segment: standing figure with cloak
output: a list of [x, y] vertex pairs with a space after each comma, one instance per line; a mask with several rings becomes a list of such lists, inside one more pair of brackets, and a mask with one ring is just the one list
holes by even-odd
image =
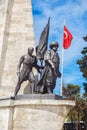
[[47, 50], [44, 56], [45, 66], [40, 79], [37, 84], [39, 86], [44, 86], [43, 89], [43, 93], [45, 94], [46, 93], [50, 93], [48, 94], [53, 93], [53, 89], [55, 88], [57, 76], [58, 77], [60, 78], [61, 77], [61, 73], [59, 71], [59, 67], [60, 61], [59, 56], [57, 52], [57, 50], [59, 46], [57, 42], [52, 42], [50, 45], [50, 49], [48, 52]]
[[37, 84], [37, 91], [41, 92], [39, 91], [42, 89], [44, 90], [40, 91], [45, 94], [46, 93], [53, 93], [53, 89], [55, 88], [56, 82], [57, 77], [61, 77], [61, 73], [59, 71], [59, 65], [60, 61], [59, 56], [57, 52], [57, 50], [59, 46], [57, 42], [53, 42], [50, 44], [50, 48], [49, 52], [47, 49], [48, 43], [49, 30], [50, 24], [50, 19], [49, 17], [48, 21], [47, 25], [46, 25], [41, 34], [38, 47], [37, 48], [36, 54], [37, 60], [40, 60], [41, 62], [41, 67], [43, 63], [43, 61], [45, 62], [45, 66], [40, 77], [40, 79]]

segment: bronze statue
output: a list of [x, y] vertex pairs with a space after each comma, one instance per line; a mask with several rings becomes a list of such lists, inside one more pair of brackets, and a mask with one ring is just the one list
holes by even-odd
[[[28, 48], [28, 53], [20, 58], [20, 60], [18, 66], [18, 70], [17, 74], [18, 76], [18, 80], [14, 95], [11, 99], [15, 99], [15, 97], [17, 94], [20, 88], [22, 83], [27, 80], [29, 80], [32, 87], [30, 87], [30, 90], [32, 94], [35, 89], [36, 89], [37, 92], [39, 87], [40, 89], [43, 85], [44, 86], [43, 88], [43, 92], [41, 93], [50, 93], [48, 94], [53, 93], [53, 89], [55, 88], [56, 82], [57, 77], [61, 77], [61, 73], [59, 71], [59, 65], [60, 61], [59, 56], [57, 52], [57, 50], [59, 46], [57, 42], [53, 42], [50, 44], [50, 48], [49, 52], [47, 49], [48, 43], [49, 29], [50, 23], [50, 19], [49, 17], [48, 22], [46, 26], [42, 32], [40, 37], [39, 44], [36, 49], [36, 58], [33, 54], [34, 48], [32, 47]], [[33, 66], [34, 67], [39, 71], [37, 72], [41, 73], [40, 79], [37, 84], [37, 86], [35, 86], [35, 77], [32, 71]], [[37, 61], [38, 59], [41, 63], [41, 66], [37, 65]], [[43, 68], [43, 61], [45, 62], [45, 66]], [[40, 69], [43, 69], [43, 71], [41, 70], [40, 72]], [[23, 66], [23, 67], [20, 66], [24, 65]]]
[[36, 84], [39, 86], [43, 86], [44, 84], [43, 93], [50, 93], [48, 94], [53, 93], [53, 90], [55, 87], [57, 77], [61, 78], [59, 77], [61, 77], [61, 73], [59, 71], [59, 66], [60, 60], [58, 55], [57, 50], [59, 46], [57, 42], [52, 42], [50, 45], [50, 49], [52, 50], [46, 51], [44, 58], [45, 64], [45, 65], [42, 75], [39, 82]]
[[[18, 68], [16, 69], [18, 69], [17, 73], [18, 77], [18, 80], [14, 95], [14, 96], [11, 97], [11, 99], [15, 99], [15, 97], [17, 94], [20, 88], [22, 83], [23, 83], [23, 81], [29, 80], [31, 84], [32, 88], [31, 86], [32, 91], [31, 89], [32, 93], [33, 93], [35, 85], [34, 87], [35, 79], [35, 77], [33, 73], [32, 68], [35, 67], [38, 71], [40, 74], [39, 68], [40, 70], [40, 66], [37, 65], [36, 57], [33, 55], [34, 48], [33, 47], [29, 47], [28, 49], [28, 53], [20, 58], [19, 65], [18, 63]], [[21, 70], [21, 65], [23, 65], [22, 69]]]

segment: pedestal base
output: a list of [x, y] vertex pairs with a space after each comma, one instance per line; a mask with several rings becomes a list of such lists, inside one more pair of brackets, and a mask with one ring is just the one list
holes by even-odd
[[[0, 130], [62, 130], [62, 128], [65, 118], [69, 111], [75, 104], [75, 102], [74, 101], [64, 100], [58, 100], [52, 99], [53, 95], [33, 95], [29, 96], [31, 95], [28, 95], [24, 96], [16, 96], [17, 100], [4, 100], [0, 101]], [[45, 96], [51, 97], [45, 100]], [[37, 98], [38, 97], [40, 98]]]

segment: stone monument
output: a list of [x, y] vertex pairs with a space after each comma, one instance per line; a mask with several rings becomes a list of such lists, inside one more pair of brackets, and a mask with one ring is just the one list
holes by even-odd
[[[65, 120], [65, 118], [70, 110], [75, 104], [74, 101], [60, 100], [51, 99], [47, 99], [43, 96], [41, 95], [37, 95], [39, 96], [35, 96], [34, 99], [31, 95], [31, 98], [27, 97], [28, 96], [22, 98], [21, 96], [20, 99], [21, 100], [10, 100], [0, 101], [0, 130], [62, 130], [63, 124]], [[51, 97], [53, 97], [52, 94]]]
[[[16, 76], [17, 70], [17, 66], [20, 56], [25, 55], [23, 54], [27, 53], [27, 48], [32, 46], [33, 47], [35, 48], [34, 33], [33, 26], [32, 11], [31, 0], [0, 0], [0, 37], [0, 98], [4, 97], [8, 97], [11, 96], [14, 91], [16, 85], [17, 79], [17, 74]], [[24, 88], [22, 87], [21, 91], [20, 89], [20, 94], [23, 94], [23, 90]], [[26, 83], [23, 84], [24, 87], [28, 84]]]
[[[58, 99], [57, 98], [54, 94], [27, 94], [23, 94], [24, 87], [26, 88], [27, 83], [23, 83], [23, 86], [22, 86], [18, 96], [17, 95], [15, 100], [11, 100], [9, 97], [14, 93], [14, 90], [16, 86], [17, 80], [17, 74], [16, 76], [17, 68], [17, 64], [21, 56], [25, 54], [28, 48], [31, 47], [35, 48], [34, 33], [33, 28], [32, 9], [31, 0], [0, 0], [0, 52], [0, 130], [62, 130], [63, 125], [65, 118], [67, 115], [69, 111], [75, 104], [75, 102], [66, 100]], [[27, 88], [25, 92], [28, 92]], [[36, 73], [35, 69], [34, 72]]]

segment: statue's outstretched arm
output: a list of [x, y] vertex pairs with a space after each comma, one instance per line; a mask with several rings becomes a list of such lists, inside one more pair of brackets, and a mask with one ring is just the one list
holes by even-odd
[[37, 63], [36, 57], [35, 60], [34, 66], [37, 70], [40, 74], [41, 73], [40, 69], [44, 69], [44, 66], [39, 66]]

